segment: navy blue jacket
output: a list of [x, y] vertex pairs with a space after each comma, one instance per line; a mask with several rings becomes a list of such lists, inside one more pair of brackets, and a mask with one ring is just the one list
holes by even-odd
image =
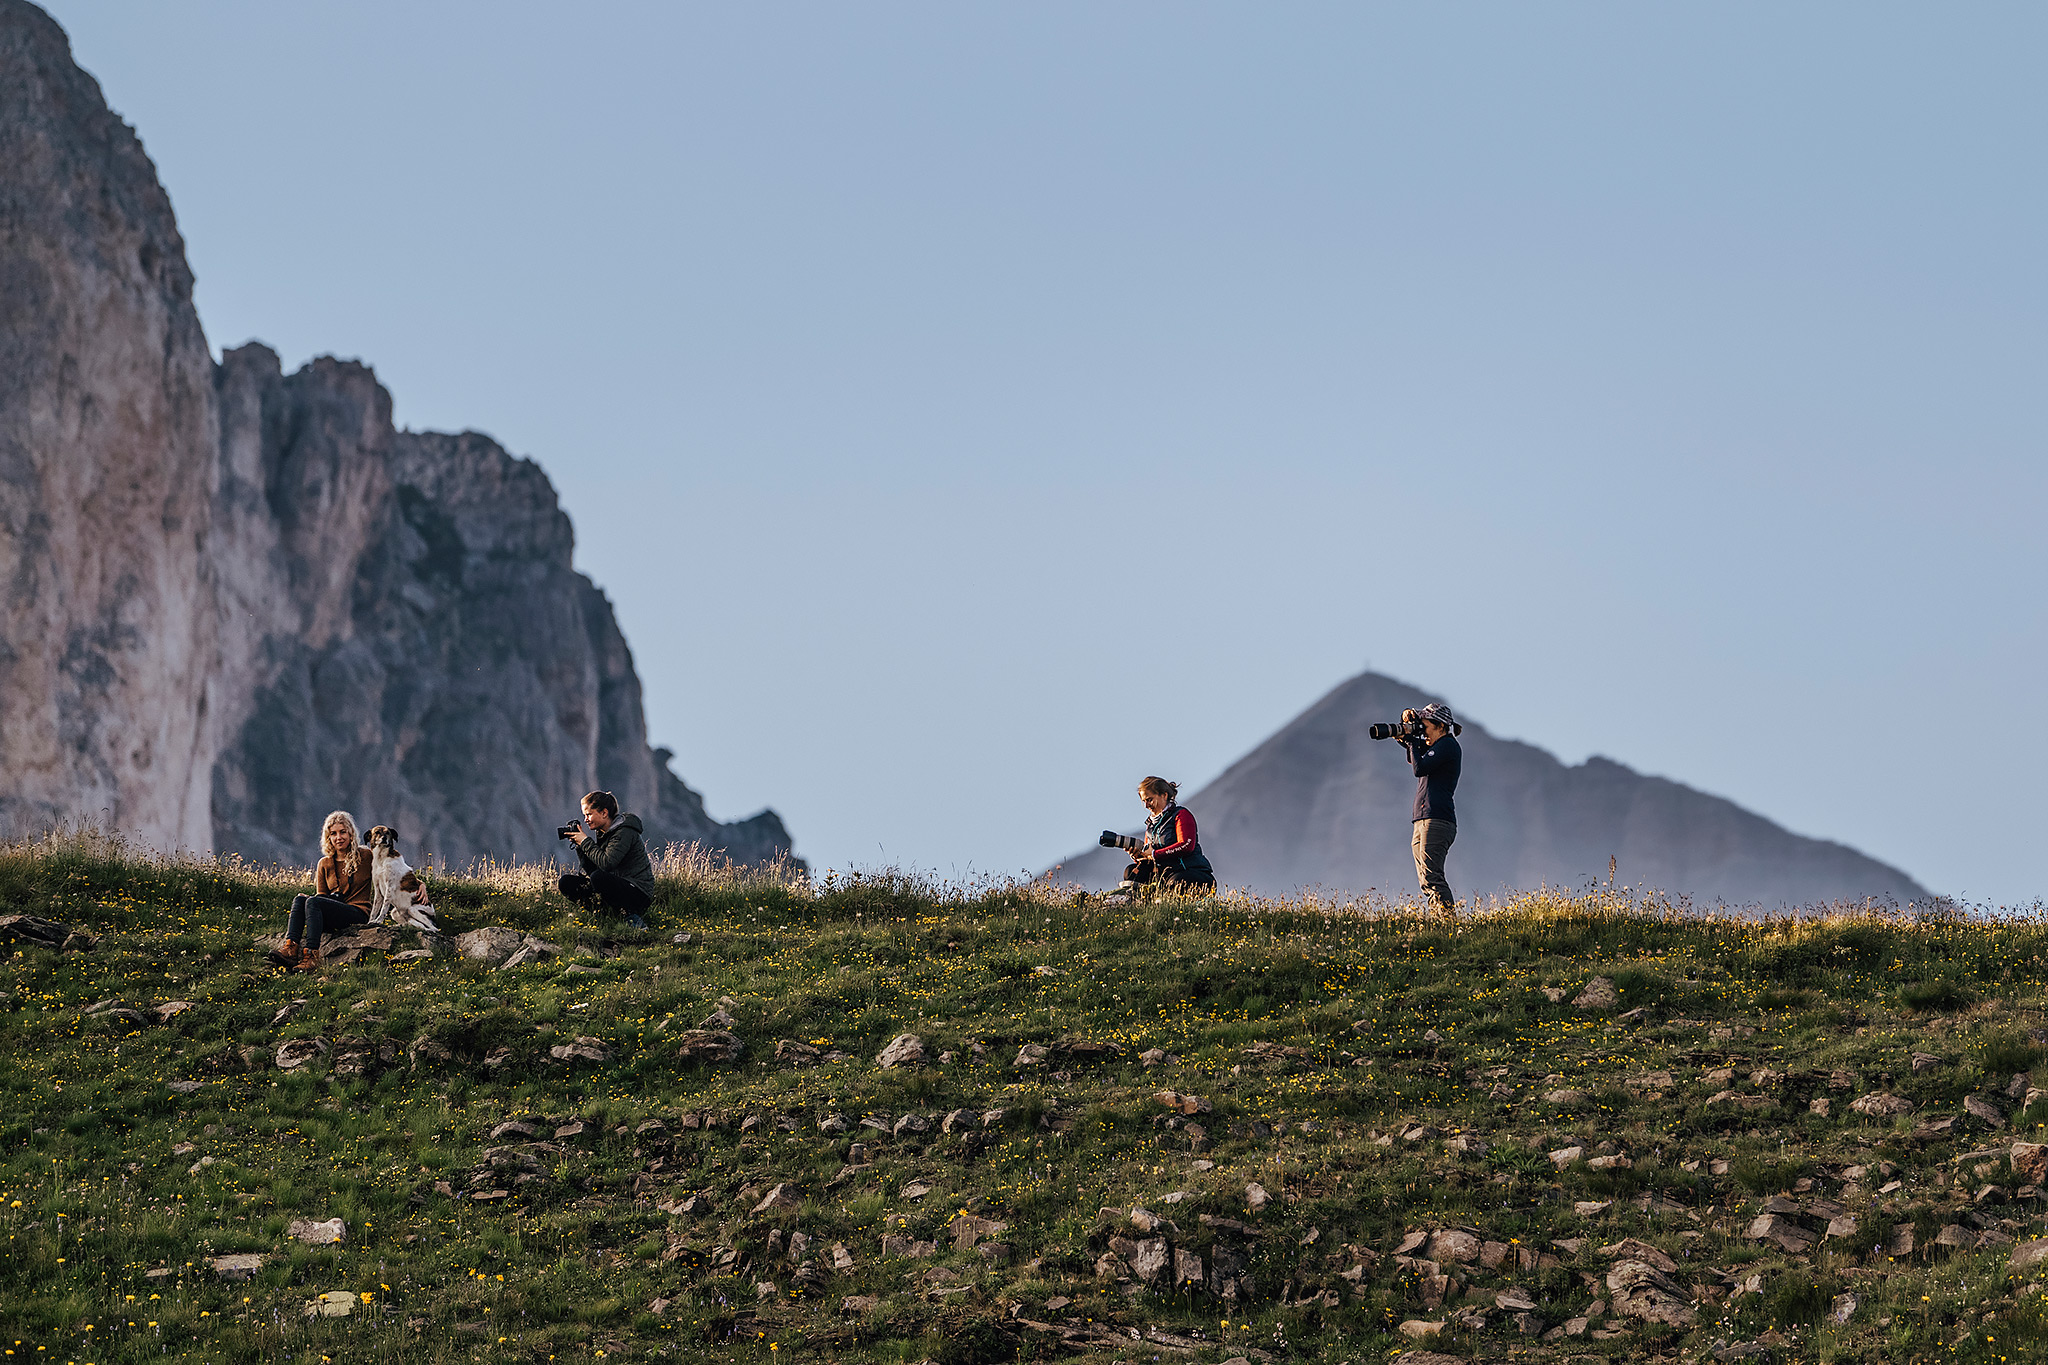
[[1410, 764], [1418, 776], [1418, 785], [1413, 807], [1412, 820], [1441, 820], [1455, 825], [1456, 819], [1453, 796], [1460, 775], [1462, 758], [1461, 749], [1455, 737], [1447, 733], [1431, 745], [1420, 738], [1403, 741]]

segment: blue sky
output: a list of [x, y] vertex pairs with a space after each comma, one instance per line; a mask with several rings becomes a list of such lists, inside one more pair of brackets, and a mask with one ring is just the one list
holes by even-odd
[[2019, 903], [2042, 895], [2045, 441], [2048, 11], [2025, 5], [881, 5], [182, 4], [84, 0], [50, 5], [114, 107], [139, 128], [177, 207], [215, 348], [262, 338], [294, 365], [326, 352], [373, 363], [411, 427], [485, 430], [550, 471], [579, 530], [578, 563], [612, 595], [645, 680], [652, 733], [722, 817], [774, 804], [819, 865], [903, 863], [956, 875], [1036, 868], [1137, 816], [1132, 784], [1148, 772], [1198, 785], [1349, 673], [1367, 665], [1423, 684], [1498, 731], [1578, 760], [1594, 752], [1733, 798], [1801, 832], [1843, 840], [1969, 900]]

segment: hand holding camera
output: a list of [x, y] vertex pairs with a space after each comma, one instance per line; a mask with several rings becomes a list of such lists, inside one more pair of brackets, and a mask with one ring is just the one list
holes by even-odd
[[558, 828], [557, 833], [558, 840], [569, 840], [580, 844], [586, 836], [582, 830], [580, 821], [573, 820], [567, 824]]
[[1424, 737], [1422, 727], [1413, 710], [1404, 710], [1398, 723], [1377, 723], [1369, 726], [1368, 733], [1372, 740], [1396, 739], [1403, 742]]

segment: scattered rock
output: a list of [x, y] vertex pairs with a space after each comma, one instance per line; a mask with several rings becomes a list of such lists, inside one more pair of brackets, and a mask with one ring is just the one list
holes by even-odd
[[784, 1039], [776, 1043], [774, 1057], [776, 1062], [799, 1067], [814, 1065], [821, 1054], [822, 1048], [796, 1040]]
[[524, 947], [528, 936], [522, 931], [504, 925], [492, 925], [465, 932], [454, 937], [454, 945], [459, 955], [467, 959], [485, 962], [494, 966], [507, 960]]
[[1665, 1273], [1676, 1273], [1678, 1269], [1676, 1262], [1662, 1251], [1638, 1239], [1631, 1237], [1610, 1245], [1599, 1248], [1599, 1253], [1611, 1260], [1619, 1258], [1644, 1262]]
[[192, 1002], [181, 1000], [172, 1000], [153, 1007], [150, 1012], [157, 1023], [163, 1024], [180, 1014], [195, 1008]]
[[1212, 1112], [1213, 1106], [1208, 1099], [1171, 1090], [1164, 1090], [1154, 1095], [1154, 1100], [1169, 1109], [1188, 1116]]
[[1441, 1321], [1416, 1320], [1410, 1319], [1397, 1324], [1397, 1333], [1410, 1340], [1426, 1340], [1433, 1339], [1443, 1331], [1446, 1324]]
[[1912, 1070], [1915, 1074], [1944, 1065], [1944, 1060], [1936, 1055], [1920, 1051], [1916, 1051], [1911, 1054], [1910, 1062]]
[[1256, 1181], [1245, 1186], [1245, 1197], [1249, 1208], [1255, 1212], [1262, 1210], [1270, 1200], [1268, 1192]]
[[1881, 1092], [1876, 1092], [1856, 1098], [1850, 1105], [1852, 1111], [1872, 1118], [1889, 1119], [1909, 1113], [1916, 1107], [1914, 1102], [1897, 1095]]
[[1436, 1233], [1428, 1242], [1428, 1258], [1440, 1262], [1472, 1263], [1478, 1260], [1482, 1247], [1481, 1239], [1469, 1229], [1451, 1228]]
[[587, 1036], [576, 1036], [572, 1042], [551, 1047], [548, 1054], [555, 1060], [565, 1062], [578, 1059], [599, 1063], [609, 1060], [611, 1052], [601, 1039]]
[[54, 948], [62, 948], [73, 933], [69, 927], [57, 922], [26, 914], [0, 915], [0, 942], [19, 942]]
[[856, 1264], [847, 1247], [842, 1243], [834, 1243], [830, 1249], [830, 1256], [835, 1273], [844, 1274], [852, 1273], [856, 1268]]
[[841, 1315], [855, 1315], [870, 1312], [879, 1305], [879, 1296], [867, 1295], [850, 1295], [842, 1298], [840, 1306]]
[[355, 1294], [345, 1291], [331, 1291], [308, 1303], [304, 1311], [304, 1316], [346, 1317], [352, 1314], [356, 1300]]
[[1804, 1254], [1819, 1240], [1815, 1234], [1786, 1217], [1771, 1213], [1766, 1213], [1753, 1220], [1745, 1234], [1749, 1239], [1773, 1244], [1792, 1254]]
[[733, 1032], [718, 1030], [690, 1029], [682, 1032], [676, 1040], [680, 1043], [676, 1056], [683, 1061], [719, 1064], [736, 1062], [744, 1049], [743, 1041]]
[[1572, 1001], [1573, 1007], [1583, 1009], [1610, 1009], [1618, 1003], [1618, 994], [1611, 979], [1603, 977], [1594, 977]]
[[1588, 1092], [1578, 1089], [1558, 1089], [1547, 1093], [1542, 1097], [1546, 1104], [1562, 1107], [1579, 1107], [1590, 1103], [1592, 1097]]
[[2048, 1237], [2020, 1243], [2014, 1248], [2009, 1259], [2009, 1270], [2015, 1274], [2027, 1273], [2048, 1260]]
[[757, 1215], [783, 1209], [799, 1208], [801, 1202], [787, 1184], [776, 1184], [754, 1208], [752, 1212]]
[[209, 1263], [215, 1273], [228, 1280], [248, 1280], [262, 1268], [266, 1258], [260, 1254], [244, 1253], [212, 1258]]
[[1048, 1054], [1048, 1048], [1035, 1044], [1026, 1044], [1021, 1046], [1014, 1062], [1017, 1067], [1041, 1065]]
[[1963, 1104], [1966, 1114], [1991, 1127], [1997, 1128], [2005, 1126], [2005, 1117], [2002, 1111], [1992, 1102], [1979, 1095], [1972, 1094], [1965, 1097]]
[[1623, 1260], [1613, 1266], [1605, 1279], [1611, 1297], [1611, 1308], [1614, 1315], [1677, 1327], [1690, 1327], [1697, 1317], [1678, 1285], [1654, 1266], [1639, 1260]]
[[1158, 1065], [1169, 1064], [1176, 1059], [1162, 1049], [1155, 1047], [1141, 1053], [1139, 1059], [1142, 1065], [1148, 1069]]
[[334, 1244], [346, 1241], [346, 1225], [343, 1219], [336, 1218], [323, 1221], [293, 1220], [288, 1227], [288, 1235], [299, 1241], [310, 1244]]
[[894, 1038], [877, 1056], [877, 1065], [882, 1069], [893, 1069], [898, 1067], [916, 1065], [922, 1062], [926, 1056], [923, 1040], [913, 1033], [903, 1033]]
[[416, 1069], [425, 1065], [452, 1060], [453, 1053], [448, 1046], [429, 1035], [421, 1034], [411, 1045], [408, 1052], [410, 1065]]
[[276, 1065], [283, 1070], [295, 1070], [327, 1054], [330, 1046], [321, 1038], [292, 1039], [278, 1045], [275, 1054]]
[[1574, 1145], [1549, 1152], [1548, 1157], [1552, 1164], [1560, 1169], [1566, 1168], [1584, 1156], [1584, 1147]]

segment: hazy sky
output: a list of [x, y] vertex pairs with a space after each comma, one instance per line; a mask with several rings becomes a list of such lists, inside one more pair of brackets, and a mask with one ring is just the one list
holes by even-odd
[[1418, 682], [1495, 730], [1578, 761], [1593, 752], [1736, 799], [1800, 832], [1843, 840], [1970, 900], [2032, 901], [2043, 877], [2048, 299], [2048, 10], [2036, 5], [784, 5], [252, 4], [79, 1], [50, 5], [115, 108], [138, 127], [178, 210], [214, 347], [264, 339], [293, 366], [324, 352], [373, 363], [410, 427], [484, 430], [549, 470], [578, 529], [578, 562], [612, 597], [646, 683], [651, 733], [722, 818], [773, 804], [818, 865], [905, 863], [951, 875], [1036, 868], [1139, 816], [1131, 787], [1147, 772], [1199, 783], [1364, 665]]

